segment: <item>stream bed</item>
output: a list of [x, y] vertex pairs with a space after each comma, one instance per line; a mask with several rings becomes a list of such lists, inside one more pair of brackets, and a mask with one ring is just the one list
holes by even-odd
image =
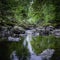
[[[1, 41], [0, 44], [0, 60], [53, 60], [51, 59], [57, 60], [58, 59], [59, 60], [60, 59], [59, 55], [60, 57], [60, 53], [58, 53], [59, 52], [60, 52], [59, 48], [60, 50], [59, 46], [60, 46], [59, 40], [60, 38], [56, 38], [52, 36], [40, 36], [39, 38], [39, 33], [36, 33], [32, 30], [27, 30], [24, 32], [26, 33], [21, 35], [25, 37], [15, 38], [17, 37], [13, 38], [14, 37], [9, 37], [9, 39], [8, 40], [4, 39], [7, 41]], [[56, 51], [57, 51], [57, 53], [59, 54], [55, 54]], [[52, 57], [52, 56], [55, 57], [55, 59], [53, 58]], [[57, 56], [53, 56], [54, 54]]]

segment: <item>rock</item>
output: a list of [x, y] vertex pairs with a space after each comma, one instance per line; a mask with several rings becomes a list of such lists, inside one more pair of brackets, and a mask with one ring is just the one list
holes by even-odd
[[9, 36], [8, 39], [8, 41], [16, 41], [16, 42], [20, 41], [20, 38], [13, 37]]
[[39, 32], [35, 32], [34, 36], [39, 36]]
[[54, 29], [54, 27], [52, 26], [47, 26], [43, 28], [45, 29], [44, 33], [46, 35], [52, 34], [51, 33]]
[[8, 29], [8, 27], [3, 26], [2, 25], [0, 30], [2, 31], [0, 31], [1, 37], [8, 37], [11, 33]]
[[1, 30], [3, 31], [7, 31], [8, 28], [4, 26], [1, 26]]
[[60, 29], [57, 29], [53, 30], [53, 35], [57, 37], [60, 37]]
[[39, 31], [39, 35], [46, 35], [47, 30], [46, 32], [44, 27], [40, 27], [40, 28], [35, 29], [37, 30], [38, 33]]
[[[16, 26], [12, 27], [10, 26], [6, 27], [4, 26], [0, 26], [0, 38], [8, 38], [10, 40], [8, 41], [13, 40], [14, 40], [14, 41], [19, 40], [20, 34], [24, 34], [25, 32], [25, 30], [21, 27]], [[17, 39], [15, 39], [15, 38], [16, 38]]]
[[24, 34], [25, 33], [25, 29], [21, 28], [23, 27], [14, 26], [12, 29], [12, 32], [16, 34]]
[[41, 28], [36, 28], [36, 30], [40, 32], [41, 31], [45, 31], [44, 27], [39, 27]]
[[19, 34], [19, 36], [24, 37], [26, 37], [26, 34]]
[[13, 33], [11, 36], [14, 37], [19, 38], [21, 36], [18, 34]]
[[53, 49], [47, 49], [45, 50], [39, 55], [38, 56], [34, 54], [33, 56], [32, 54], [30, 60], [50, 60], [50, 59], [52, 56], [55, 50]]
[[16, 55], [16, 51], [13, 51], [11, 55], [10, 54], [10, 59], [13, 60], [19, 60], [18, 56]]
[[54, 49], [47, 49], [43, 51], [40, 55], [43, 59], [49, 60], [51, 58], [55, 51]]
[[0, 36], [4, 38], [5, 37], [7, 37], [11, 35], [11, 32], [9, 31], [1, 31], [1, 32]]
[[32, 54], [30, 60], [43, 60], [41, 56], [33, 55]]
[[52, 26], [47, 26], [46, 29], [48, 31], [53, 31], [54, 29], [54, 27]]

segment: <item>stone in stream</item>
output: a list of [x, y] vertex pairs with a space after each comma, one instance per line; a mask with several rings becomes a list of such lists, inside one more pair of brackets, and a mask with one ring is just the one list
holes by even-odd
[[53, 31], [54, 29], [54, 27], [52, 26], [48, 26], [44, 28], [48, 31]]
[[18, 42], [20, 39], [21, 38], [13, 37], [9, 36], [8, 39], [8, 41], [14, 41]]
[[23, 27], [14, 26], [11, 30], [13, 33], [18, 34], [24, 34], [25, 33], [25, 29], [21, 28]]
[[57, 37], [60, 37], [60, 29], [56, 29], [52, 31], [53, 35]]
[[7, 28], [9, 27], [1, 26], [0, 33], [0, 37], [2, 38], [6, 38], [11, 35], [11, 31]]
[[11, 55], [10, 54], [10, 59], [13, 60], [19, 60], [18, 56], [16, 55], [16, 51], [13, 51]]
[[49, 60], [51, 58], [55, 51], [54, 49], [47, 49], [43, 51], [40, 55], [43, 59]]
[[40, 27], [35, 29], [39, 32], [39, 35], [48, 35], [52, 33], [50, 32], [54, 30], [54, 27], [52, 26], [47, 26], [43, 27]]

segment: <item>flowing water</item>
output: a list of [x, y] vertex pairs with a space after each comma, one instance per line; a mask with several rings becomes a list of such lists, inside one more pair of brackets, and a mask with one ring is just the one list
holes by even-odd
[[26, 37], [24, 41], [24, 46], [26, 46], [26, 41], [28, 43], [27, 47], [30, 53], [30, 54], [34, 54], [34, 52], [31, 45], [30, 41], [32, 40], [32, 34], [33, 32], [29, 30], [27, 30], [26, 33]]
[[32, 30], [27, 30], [26, 33], [27, 34], [25, 39], [24, 42], [24, 46], [26, 46], [26, 41], [28, 43], [27, 47], [31, 55], [31, 56], [30, 60], [42, 60], [42, 58], [41, 57], [36, 55], [34, 52], [30, 42], [32, 40], [33, 32]]
[[[26, 37], [24, 41], [24, 46], [26, 46], [26, 41], [28, 44], [27, 47], [31, 55], [31, 57], [30, 60], [44, 60], [44, 59], [49, 60], [49, 59], [52, 55], [54, 51], [53, 49], [48, 49], [42, 52], [39, 56], [36, 55], [31, 45], [31, 42], [30, 41], [32, 40], [33, 32], [32, 30], [28, 30], [26, 31]], [[50, 55], [50, 57], [48, 57]], [[47, 56], [47, 57], [46, 56]]]
[[[52, 55], [54, 53], [54, 49], [47, 49], [41, 53], [41, 54], [37, 56], [32, 47], [31, 42], [33, 34], [33, 31], [32, 30], [28, 30], [25, 32], [26, 36], [23, 43], [24, 46], [28, 46], [27, 47], [29, 51], [31, 56], [30, 55], [30, 60], [49, 60], [49, 59]], [[16, 51], [13, 51], [10, 58], [12, 59], [10, 60], [19, 60], [19, 59], [16, 55]]]

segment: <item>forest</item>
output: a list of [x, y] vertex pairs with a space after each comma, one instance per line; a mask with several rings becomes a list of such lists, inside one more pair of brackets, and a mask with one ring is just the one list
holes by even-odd
[[56, 26], [60, 26], [60, 10], [59, 12], [60, 8], [60, 0], [56, 1], [57, 0], [0, 0], [0, 24], [3, 25], [14, 25], [25, 26], [29, 25], [27, 26], [32, 25], [40, 26], [43, 25], [41, 26], [49, 25], [53, 25], [55, 27]]
[[0, 60], [60, 60], [60, 0], [0, 0]]

